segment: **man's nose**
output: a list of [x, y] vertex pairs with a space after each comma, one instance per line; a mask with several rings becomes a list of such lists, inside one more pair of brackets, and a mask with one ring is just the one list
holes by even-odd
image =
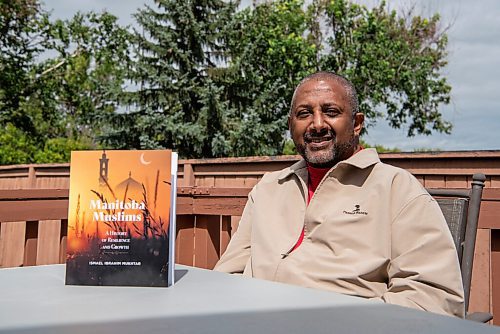
[[317, 112], [317, 111], [313, 113], [313, 119], [311, 124], [312, 130], [313, 128], [316, 132], [320, 132], [324, 130], [327, 126], [324, 119], [324, 116], [322, 112]]

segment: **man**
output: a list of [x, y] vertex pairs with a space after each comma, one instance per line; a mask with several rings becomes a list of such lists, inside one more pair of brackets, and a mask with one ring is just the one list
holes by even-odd
[[358, 112], [358, 102], [354, 86], [343, 77], [329, 72], [318, 72], [303, 79], [294, 92], [288, 123], [292, 138], [303, 160], [281, 171], [266, 174], [251, 192], [238, 229], [215, 269], [220, 271], [309, 287], [329, 290], [443, 314], [464, 316], [463, 291], [457, 255], [451, 235], [438, 205], [413, 176], [404, 170], [381, 163], [375, 149], [362, 149], [359, 144], [359, 136], [363, 126], [364, 115]]

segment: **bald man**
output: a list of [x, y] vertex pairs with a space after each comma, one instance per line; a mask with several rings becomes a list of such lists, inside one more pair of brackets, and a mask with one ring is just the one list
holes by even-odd
[[303, 79], [294, 92], [288, 123], [292, 138], [299, 153], [303, 159], [290, 167], [266, 175], [251, 191], [237, 231], [231, 240], [225, 253], [217, 264], [215, 270], [314, 288], [323, 289], [447, 315], [464, 317], [464, 296], [457, 254], [449, 229], [438, 205], [417, 180], [407, 171], [382, 163], [374, 149], [362, 149], [359, 144], [359, 136], [363, 127], [364, 115], [358, 111], [358, 101], [355, 88], [347, 79], [330, 72], [317, 72]]

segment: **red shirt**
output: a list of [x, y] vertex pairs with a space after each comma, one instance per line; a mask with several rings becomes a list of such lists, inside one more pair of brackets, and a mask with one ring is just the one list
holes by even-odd
[[331, 168], [316, 168], [309, 165], [307, 165], [308, 172], [309, 176], [308, 181], [308, 198], [307, 203], [309, 204], [310, 201], [317, 187], [325, 175], [330, 169]]
[[[331, 168], [317, 168], [313, 167], [308, 164], [307, 167], [309, 176], [308, 181], [308, 195], [307, 203], [308, 205], [317, 187], [325, 175]], [[293, 252], [303, 242], [304, 236], [304, 227], [298, 240], [292, 250]]]

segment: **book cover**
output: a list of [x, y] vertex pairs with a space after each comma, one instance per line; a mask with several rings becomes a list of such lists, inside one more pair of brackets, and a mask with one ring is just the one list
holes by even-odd
[[177, 154], [168, 150], [114, 151], [74, 151], [71, 155], [66, 270], [66, 285], [143, 286], [165, 287], [173, 284], [175, 227], [175, 213]]

